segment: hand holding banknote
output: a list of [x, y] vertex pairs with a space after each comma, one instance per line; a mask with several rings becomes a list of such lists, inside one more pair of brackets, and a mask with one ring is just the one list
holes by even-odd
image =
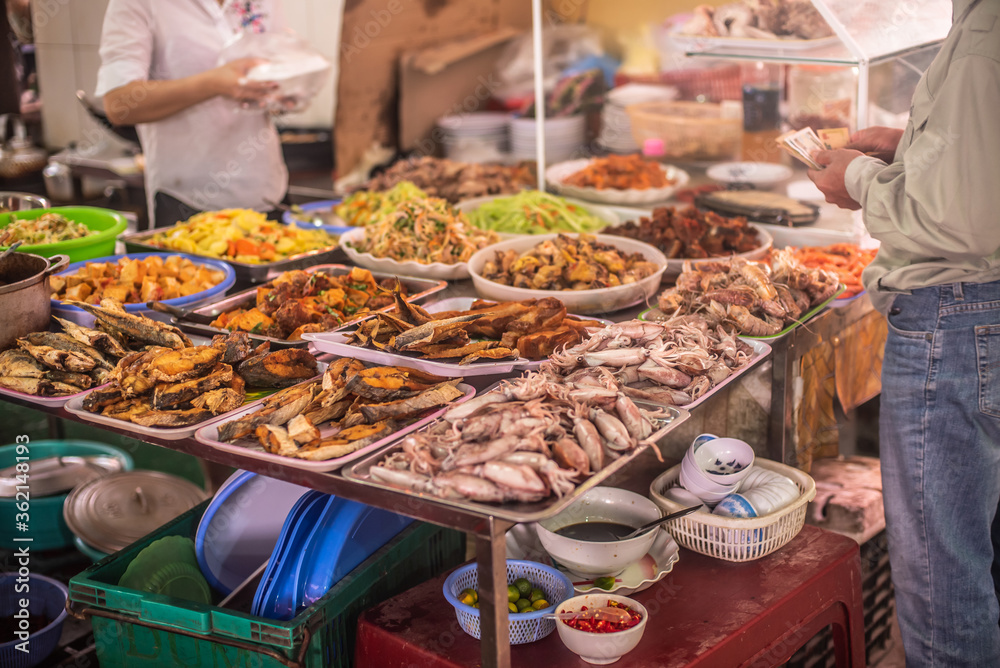
[[896, 150], [904, 130], [893, 128], [877, 126], [861, 130], [851, 135], [850, 140], [844, 148], [854, 149], [881, 160], [887, 163], [893, 162]]
[[859, 203], [850, 197], [847, 191], [845, 183], [845, 174], [848, 166], [855, 158], [865, 155], [859, 151], [845, 148], [834, 150], [823, 150], [813, 153], [811, 157], [818, 165], [820, 169], [811, 169], [807, 172], [809, 177], [817, 187], [825, 196], [826, 201], [841, 208], [852, 210], [861, 208]]

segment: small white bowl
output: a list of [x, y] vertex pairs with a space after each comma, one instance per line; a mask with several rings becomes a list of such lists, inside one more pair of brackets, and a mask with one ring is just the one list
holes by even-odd
[[697, 487], [706, 491], [727, 494], [737, 491], [740, 485], [740, 481], [731, 482], [727, 483], [717, 480], [715, 476], [711, 476], [700, 468], [694, 461], [693, 457], [685, 456], [681, 462], [681, 473], [685, 487], [689, 487], [688, 483], [695, 483]]
[[579, 540], [559, 535], [555, 532], [567, 526], [588, 521], [616, 522], [637, 528], [660, 517], [661, 513], [659, 507], [646, 497], [626, 490], [610, 487], [594, 487], [557, 515], [535, 525], [536, 532], [543, 547], [553, 559], [575, 575], [586, 578], [616, 575], [647, 554], [661, 527], [657, 527], [628, 540], [605, 542]]
[[683, 469], [679, 474], [679, 482], [682, 487], [697, 497], [705, 504], [710, 507], [714, 507], [717, 503], [730, 494], [735, 493], [736, 489], [720, 492], [707, 490], [699, 486], [699, 479], [691, 479], [685, 476]]
[[576, 629], [568, 625], [561, 620], [556, 620], [556, 627], [559, 637], [569, 650], [579, 655], [581, 659], [591, 664], [606, 665], [618, 661], [622, 656], [636, 647], [642, 637], [648, 618], [648, 612], [640, 603], [627, 597], [604, 593], [582, 595], [571, 598], [556, 606], [556, 612], [575, 612], [586, 606], [590, 608], [606, 606], [609, 600], [624, 604], [643, 615], [641, 621], [634, 627], [621, 631], [610, 633], [592, 633]]
[[751, 446], [744, 441], [733, 438], [718, 438], [706, 442], [692, 449], [692, 456], [699, 469], [705, 472], [706, 477], [721, 484], [731, 484], [741, 482], [752, 469], [755, 455]]

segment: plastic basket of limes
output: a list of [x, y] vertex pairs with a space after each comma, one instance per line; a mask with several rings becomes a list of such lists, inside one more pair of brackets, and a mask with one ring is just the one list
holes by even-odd
[[[529, 643], [545, 637], [555, 630], [555, 620], [542, 618], [545, 614], [553, 612], [556, 605], [573, 596], [575, 592], [571, 580], [556, 569], [537, 562], [509, 559], [506, 563], [508, 589], [509, 635], [511, 644]], [[478, 594], [478, 572], [476, 562], [458, 568], [448, 576], [443, 585], [444, 596], [455, 609], [459, 624], [465, 632], [476, 638], [480, 638], [480, 616]]]

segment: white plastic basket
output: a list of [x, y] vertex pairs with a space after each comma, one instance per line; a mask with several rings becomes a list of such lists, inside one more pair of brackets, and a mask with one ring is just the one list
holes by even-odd
[[[507, 559], [506, 566], [508, 584], [523, 576], [546, 594], [550, 607], [535, 612], [509, 613], [509, 632], [510, 644], [525, 644], [544, 638], [555, 630], [555, 621], [542, 616], [553, 612], [556, 605], [575, 595], [572, 583], [567, 576], [554, 568], [532, 561]], [[460, 567], [450, 574], [443, 584], [443, 592], [446, 598], [455, 608], [458, 621], [465, 632], [476, 638], [480, 638], [480, 610], [459, 602], [458, 596], [465, 588], [478, 589], [478, 571], [476, 562]]]
[[[756, 518], [747, 519], [726, 517], [701, 512], [693, 513], [663, 525], [679, 545], [702, 554], [734, 562], [752, 561], [775, 551], [794, 538], [804, 525], [808, 502], [816, 495], [815, 481], [807, 473], [777, 462], [757, 458], [755, 465], [788, 477], [799, 487], [801, 494], [795, 501], [778, 511]], [[684, 506], [664, 496], [663, 491], [679, 485], [680, 464], [669, 469], [656, 478], [650, 486], [650, 498], [666, 513], [680, 511]]]

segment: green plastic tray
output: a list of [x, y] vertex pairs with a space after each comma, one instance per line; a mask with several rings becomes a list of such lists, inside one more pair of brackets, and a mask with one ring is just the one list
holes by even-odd
[[210, 499], [118, 553], [113, 554], [70, 580], [70, 604], [74, 612], [90, 615], [100, 667], [217, 667], [274, 668], [285, 665], [349, 667], [353, 661], [356, 620], [360, 612], [465, 561], [464, 533], [416, 521], [334, 585], [325, 596], [290, 621], [276, 621], [213, 606], [127, 589], [116, 585], [128, 565], [147, 544], [167, 535], [193, 536]]
[[125, 231], [128, 222], [121, 213], [103, 208], [79, 206], [68, 206], [44, 209], [34, 209], [0, 214], [0, 229], [9, 224], [12, 216], [19, 220], [35, 219], [46, 213], [58, 213], [69, 219], [83, 224], [98, 233], [83, 237], [49, 244], [21, 245], [17, 251], [48, 257], [59, 254], [67, 255], [72, 263], [115, 254], [115, 244], [117, 237]]

